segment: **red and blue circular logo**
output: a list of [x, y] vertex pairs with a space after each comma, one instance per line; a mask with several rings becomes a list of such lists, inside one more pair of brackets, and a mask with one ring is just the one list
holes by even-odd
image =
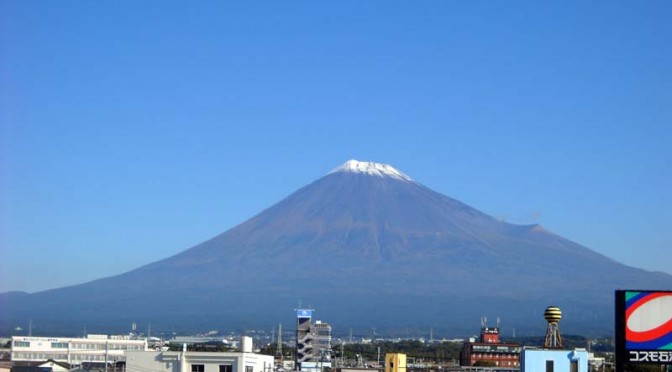
[[651, 350], [672, 350], [672, 292], [628, 292], [626, 296], [626, 301], [625, 322], [626, 328], [625, 332], [626, 346], [628, 349]]

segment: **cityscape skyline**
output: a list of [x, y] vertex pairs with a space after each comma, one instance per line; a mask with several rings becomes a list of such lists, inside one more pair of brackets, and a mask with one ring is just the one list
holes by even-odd
[[421, 183], [509, 223], [537, 224], [617, 261], [642, 269], [672, 273], [670, 256], [672, 208], [672, 134], [668, 129], [672, 114], [672, 52], [667, 46], [671, 30], [672, 5], [662, 1], [634, 4], [441, 3], [414, 4], [388, 3], [252, 4], [92, 4], [81, 1], [64, 8], [58, 4], [0, 1], [0, 77], [0, 291], [43, 291], [120, 274], [183, 251], [241, 223], [350, 159], [387, 163]]

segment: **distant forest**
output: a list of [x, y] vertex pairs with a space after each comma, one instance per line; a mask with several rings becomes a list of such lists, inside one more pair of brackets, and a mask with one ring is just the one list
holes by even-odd
[[[403, 340], [398, 342], [388, 341], [380, 341], [364, 344], [358, 343], [339, 345], [334, 345], [332, 356], [339, 358], [344, 358], [348, 360], [354, 360], [358, 359], [372, 361], [376, 361], [378, 357], [378, 348], [380, 348], [380, 354], [383, 358], [386, 353], [403, 353], [419, 362], [434, 363], [441, 363], [452, 360], [458, 360], [463, 343], [453, 342], [437, 342], [429, 343], [416, 340]], [[614, 352], [614, 341], [608, 338], [590, 339], [582, 336], [568, 335], [563, 337], [563, 346], [569, 349], [584, 348], [598, 354]], [[502, 342], [518, 343], [522, 346], [539, 347], [543, 346], [544, 337], [520, 337], [513, 339], [503, 339]], [[276, 355], [276, 344], [270, 344], [260, 350], [263, 354]], [[288, 356], [293, 354], [293, 348], [284, 347], [283, 354]]]

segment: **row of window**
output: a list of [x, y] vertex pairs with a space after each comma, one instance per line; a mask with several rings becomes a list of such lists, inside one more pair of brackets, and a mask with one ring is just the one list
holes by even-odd
[[[546, 372], [554, 372], [554, 361], [552, 360], [547, 360], [546, 363]], [[570, 361], [570, 372], [578, 372], [578, 361]]]
[[[106, 345], [103, 343], [88, 343], [74, 342], [71, 344], [72, 350], [106, 350]], [[144, 345], [134, 344], [129, 344], [107, 343], [107, 349], [110, 350], [130, 350], [137, 351], [144, 350]], [[31, 347], [31, 342], [27, 341], [21, 341], [15, 340], [13, 342], [13, 346], [19, 348], [27, 348]], [[56, 349], [68, 349], [68, 342], [51, 342], [51, 348]]]
[[473, 345], [472, 350], [476, 351], [487, 352], [502, 352], [507, 353], [516, 352], [520, 352], [520, 347], [512, 347], [514, 346], [509, 347], [493, 346]]
[[[78, 361], [76, 362], [85, 361], [105, 361], [105, 356], [103, 355], [95, 355], [93, 356], [89, 355], [85, 355], [71, 354], [70, 359], [72, 361]], [[111, 361], [124, 360], [125, 358], [124, 356], [114, 355], [108, 355], [107, 361]]]
[[56, 354], [48, 353], [50, 354], [36, 353], [12, 353], [12, 360], [21, 360], [25, 359], [36, 360], [46, 360], [50, 359], [57, 360], [63, 360], [67, 361], [67, 354]]
[[76, 342], [71, 344], [72, 350], [106, 350], [106, 346], [108, 350], [120, 350], [139, 351], [144, 350], [144, 345], [134, 344], [126, 344], [108, 343], [107, 346], [103, 343], [86, 343]]
[[[192, 364], [191, 367], [191, 372], [205, 372], [205, 365], [201, 364]], [[219, 365], [219, 372], [233, 372], [233, 366], [231, 365]], [[253, 366], [245, 366], [245, 372], [253, 372]]]
[[517, 354], [490, 354], [474, 353], [472, 358], [477, 358], [498, 359], [519, 359], [519, 355]]
[[[191, 367], [191, 372], [205, 372], [205, 365], [201, 364], [192, 364]], [[233, 370], [232, 365], [219, 365], [219, 372], [233, 372]], [[250, 367], [246, 367], [246, 371], [247, 372], [251, 372], [253, 371], [248, 371], [247, 368], [252, 368]]]
[[[61, 361], [68, 362], [68, 354], [40, 353], [26, 353], [16, 352], [12, 354], [12, 359], [17, 360], [45, 360], [52, 359], [57, 361]], [[105, 361], [105, 355], [90, 355], [70, 354], [70, 362], [97, 361]], [[121, 356], [114, 356], [108, 355], [107, 361], [122, 359], [124, 358]]]

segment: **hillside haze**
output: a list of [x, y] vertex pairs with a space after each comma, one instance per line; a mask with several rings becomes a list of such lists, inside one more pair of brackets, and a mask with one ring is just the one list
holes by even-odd
[[3, 310], [0, 326], [4, 332], [32, 321], [56, 332], [85, 328], [126, 329], [131, 321], [151, 323], [154, 329], [200, 330], [221, 327], [265, 328], [282, 321], [290, 325], [292, 310], [300, 304], [316, 308], [320, 318], [342, 329], [429, 329], [462, 336], [477, 333], [480, 316], [501, 317], [506, 327], [519, 329], [519, 333], [544, 333], [543, 309], [549, 305], [560, 305], [565, 313], [561, 326], [572, 332], [606, 334], [613, 328], [613, 290], [620, 288], [672, 289], [672, 276], [628, 267], [536, 225], [521, 226], [503, 222], [445, 195], [433, 191], [389, 165], [351, 160], [252, 218], [214, 238], [171, 257], [114, 277], [105, 278], [84, 284], [32, 294], [10, 293], [0, 295]]

